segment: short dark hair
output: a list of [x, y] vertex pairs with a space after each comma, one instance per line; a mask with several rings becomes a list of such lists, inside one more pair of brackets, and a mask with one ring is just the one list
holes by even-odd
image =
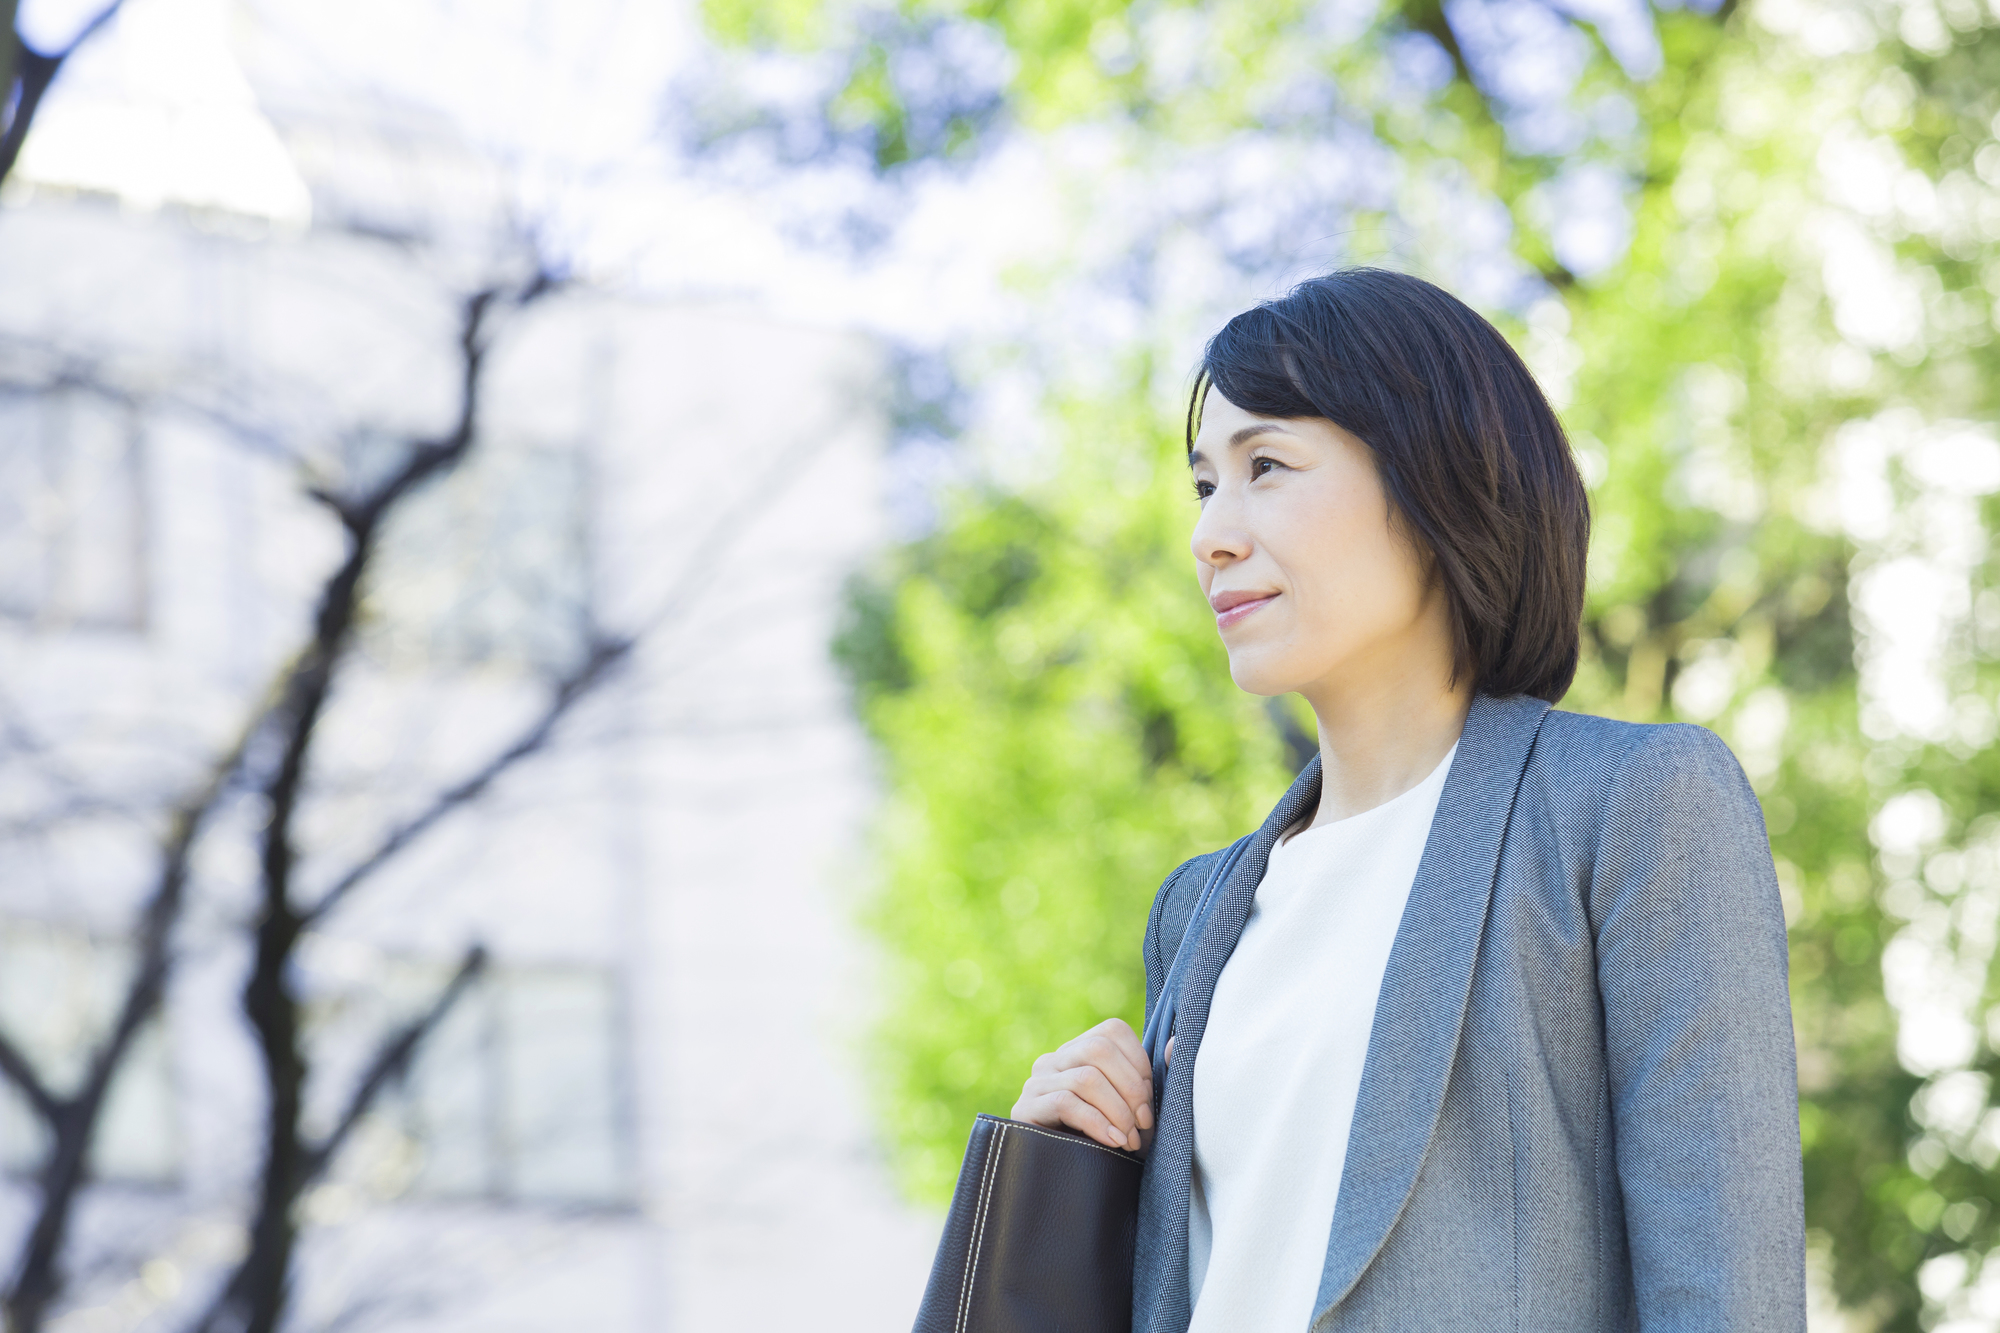
[[1246, 412], [1282, 419], [1325, 418], [1364, 441], [1372, 450], [1388, 496], [1409, 532], [1427, 548], [1448, 596], [1454, 631], [1454, 679], [1471, 678], [1480, 694], [1536, 696], [1554, 703], [1567, 691], [1578, 666], [1589, 520], [1587, 495], [1562, 426], [1526, 365], [1493, 325], [1443, 289], [1407, 274], [1356, 267], [1308, 280], [1283, 296], [1236, 315], [1207, 344], [1189, 405], [1187, 432], [1190, 453], [1209, 387]]

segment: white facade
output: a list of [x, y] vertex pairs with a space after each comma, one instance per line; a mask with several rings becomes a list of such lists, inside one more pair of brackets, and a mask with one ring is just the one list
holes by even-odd
[[[302, 948], [296, 983], [309, 1000], [308, 1124], [329, 1124], [380, 1035], [423, 1008], [473, 941], [495, 962], [302, 1210], [307, 1226], [292, 1327], [517, 1330], [894, 1329], [912, 1318], [937, 1226], [893, 1197], [861, 1087], [872, 967], [854, 920], [873, 794], [868, 755], [827, 652], [843, 579], [882, 537], [880, 363], [866, 339], [777, 323], [741, 306], [640, 303], [580, 289], [550, 297], [500, 328], [489, 369], [478, 452], [397, 519], [327, 721], [302, 829], [308, 888], [326, 884], [399, 820], [503, 747], [541, 704], [584, 619], [642, 637], [632, 668], [569, 718], [556, 741], [356, 893]], [[156, 860], [160, 809], [199, 779], [305, 633], [318, 586], [343, 552], [340, 529], [304, 487], [359, 485], [409, 438], [443, 432], [455, 408], [454, 318], [468, 284], [501, 266], [473, 245], [275, 226], [223, 212], [133, 215], [108, 199], [43, 187], [15, 191], [0, 217], [0, 719], [12, 741], [0, 803], [0, 1023], [63, 1078], [118, 992], [134, 913]], [[238, 1252], [261, 1146], [260, 1068], [236, 1005], [247, 963], [257, 807], [237, 800], [201, 848], [169, 1003], [114, 1099], [57, 1329], [178, 1328]], [[34, 1132], [20, 1105], [0, 1098], [0, 1163], [17, 1172], [34, 1160]], [[31, 1195], [17, 1175], [0, 1188], [0, 1263], [11, 1263]]]

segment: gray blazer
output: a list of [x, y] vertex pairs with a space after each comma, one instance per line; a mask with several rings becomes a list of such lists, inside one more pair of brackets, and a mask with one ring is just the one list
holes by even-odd
[[[1731, 753], [1711, 732], [1692, 726], [1639, 726], [1553, 710], [1534, 699], [1479, 697], [1472, 706], [1387, 965], [1375, 1014], [1311, 1330], [1340, 1330], [1804, 1330], [1805, 1315], [1802, 1189], [1785, 926], [1759, 806]], [[1313, 759], [1250, 840], [1191, 956], [1140, 1200], [1134, 1333], [1180, 1333], [1188, 1327], [1188, 1212], [1194, 1141], [1192, 1078], [1216, 981], [1243, 927], [1275, 839], [1319, 801], [1319, 759]], [[1214, 856], [1181, 865], [1159, 890], [1145, 939], [1149, 1011]]]

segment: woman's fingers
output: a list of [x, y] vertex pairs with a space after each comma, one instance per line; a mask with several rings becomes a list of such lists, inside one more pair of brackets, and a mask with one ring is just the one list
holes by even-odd
[[1153, 1124], [1151, 1061], [1137, 1035], [1123, 1019], [1109, 1019], [1036, 1060], [1011, 1117], [1028, 1123], [1071, 1128], [1109, 1146], [1140, 1151]]
[[1152, 1093], [1151, 1064], [1138, 1038], [1122, 1019], [1109, 1019], [1076, 1038], [1035, 1064], [1038, 1075], [1090, 1066], [1100, 1072], [1132, 1110], [1137, 1128], [1152, 1127]]
[[1023, 1102], [1015, 1106], [1012, 1118], [1033, 1124], [1074, 1129], [1109, 1147], [1137, 1151], [1139, 1139], [1137, 1131], [1121, 1131], [1108, 1120], [1097, 1107], [1068, 1091], [1057, 1091], [1031, 1099], [1024, 1095]]
[[1097, 1111], [1115, 1132], [1108, 1141], [1115, 1146], [1137, 1148], [1139, 1125], [1135, 1111], [1129, 1100], [1100, 1067], [1086, 1064], [1066, 1070], [1055, 1077], [1061, 1082], [1061, 1090], [1069, 1093]]
[[1084, 1065], [1028, 1079], [1013, 1117], [1032, 1123], [1064, 1125], [1090, 1135], [1110, 1146], [1137, 1150], [1141, 1144], [1140, 1127], [1132, 1107], [1098, 1067]]

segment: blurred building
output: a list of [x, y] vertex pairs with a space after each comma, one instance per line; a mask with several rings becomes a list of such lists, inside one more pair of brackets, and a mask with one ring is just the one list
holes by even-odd
[[[320, 886], [518, 732], [591, 623], [643, 634], [632, 667], [567, 721], [555, 742], [372, 879], [307, 942], [294, 983], [310, 1000], [308, 1124], [329, 1125], [383, 1035], [422, 1010], [475, 940], [495, 959], [307, 1201], [293, 1328], [705, 1330], [899, 1328], [913, 1313], [936, 1223], [896, 1201], [869, 1125], [862, 1050], [873, 970], [853, 920], [873, 791], [868, 756], [827, 653], [843, 578], [880, 538], [881, 358], [865, 338], [780, 323], [742, 305], [648, 302], [579, 287], [545, 299], [502, 328], [491, 356], [477, 452], [396, 518], [314, 763], [305, 881]], [[191, 113], [106, 78], [51, 110], [0, 207], [0, 714], [8, 749], [0, 815], [0, 1025], [65, 1081], [117, 1001], [165, 810], [225, 747], [302, 636], [342, 535], [309, 486], [363, 482], [403, 445], [449, 425], [460, 375], [454, 320], [474, 284], [526, 273], [495, 170], [422, 116], [261, 98]], [[262, 1150], [260, 1065], [241, 1016], [258, 810], [239, 801], [202, 845], [169, 1003], [115, 1087], [58, 1329], [176, 1328], [236, 1255]], [[0, 1262], [10, 1263], [30, 1207], [38, 1128], [12, 1093], [0, 1098]], [[143, 198], [105, 143], [153, 143]]]

